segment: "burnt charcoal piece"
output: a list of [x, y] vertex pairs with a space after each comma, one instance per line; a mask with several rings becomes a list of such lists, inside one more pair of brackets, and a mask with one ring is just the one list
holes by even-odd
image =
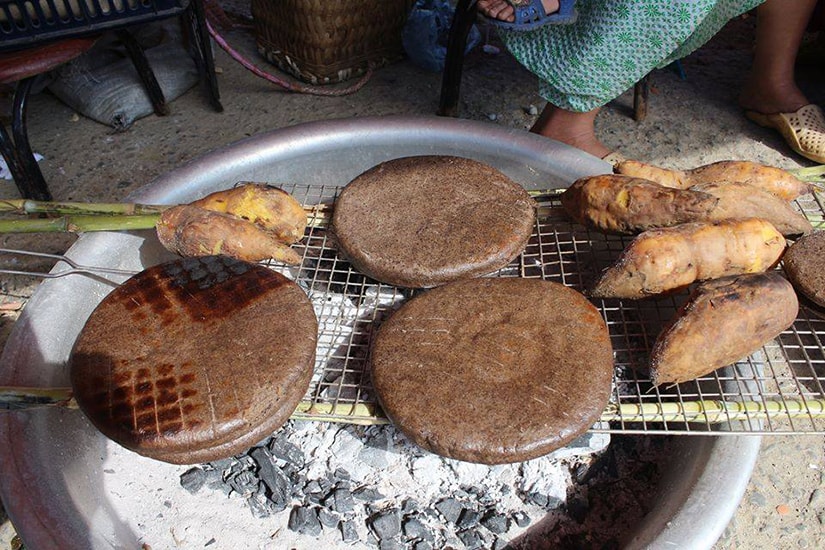
[[188, 470], [180, 476], [180, 485], [189, 492], [193, 494], [197, 492], [206, 484], [207, 478], [206, 472], [200, 468], [196, 467]]
[[458, 528], [463, 529], [467, 529], [478, 525], [481, 515], [480, 513], [474, 510], [465, 508], [461, 513], [460, 517], [456, 524]]
[[481, 522], [481, 524], [493, 533], [500, 534], [506, 533], [509, 529], [509, 520], [505, 515], [493, 511], [485, 515]]
[[284, 437], [274, 437], [269, 444], [269, 450], [275, 458], [282, 460], [293, 465], [299, 469], [303, 468], [305, 464], [305, 457], [301, 449]]
[[484, 542], [482, 537], [477, 531], [473, 530], [465, 530], [458, 533], [458, 536], [464, 544], [467, 550], [473, 550], [480, 549], [484, 547]]
[[357, 531], [354, 521], [350, 520], [341, 521], [339, 526], [341, 530], [343, 542], [349, 543], [359, 541], [360, 537]]
[[513, 521], [521, 528], [527, 527], [531, 522], [529, 515], [522, 511], [516, 511], [512, 516]]
[[462, 512], [463, 508], [460, 502], [453, 498], [447, 497], [436, 503], [435, 507], [442, 515], [447, 522], [455, 524], [458, 520]]
[[354, 508], [354, 500], [352, 494], [349, 489], [343, 488], [335, 488], [324, 501], [325, 506], [337, 512], [342, 513], [351, 512]]
[[318, 518], [320, 522], [324, 527], [331, 528], [336, 528], [340, 521], [340, 517], [337, 513], [332, 512], [325, 508], [320, 508], [318, 511]]
[[409, 540], [415, 540], [417, 539], [426, 540], [430, 542], [434, 542], [434, 536], [422, 521], [414, 517], [412, 518], [406, 518], [403, 523], [403, 530], [405, 537]]
[[401, 515], [399, 509], [391, 509], [376, 515], [371, 518], [370, 524], [374, 533], [379, 540], [391, 539], [401, 533]]
[[302, 534], [313, 536], [317, 536], [321, 534], [322, 530], [322, 526], [319, 520], [316, 510], [312, 508], [297, 506], [292, 509], [288, 522], [288, 528], [293, 531]]
[[261, 447], [256, 447], [249, 454], [258, 466], [258, 475], [260, 479], [267, 488], [267, 495], [274, 505], [281, 510], [285, 509], [289, 502], [293, 489], [289, 479], [284, 472], [273, 463], [272, 458], [265, 448]]

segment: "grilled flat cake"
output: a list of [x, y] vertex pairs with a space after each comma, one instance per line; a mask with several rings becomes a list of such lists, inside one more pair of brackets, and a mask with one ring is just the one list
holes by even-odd
[[357, 177], [345, 187], [336, 201], [332, 223], [340, 251], [357, 270], [379, 281], [401, 287], [420, 288], [437, 286], [454, 280], [487, 274], [507, 265], [522, 251], [532, 232], [535, 219], [535, 202], [522, 187], [494, 168], [475, 160], [449, 156], [418, 156], [395, 159], [380, 164]]
[[94, 310], [77, 339], [70, 358], [70, 374], [76, 400], [84, 413], [103, 434], [129, 449], [149, 457], [177, 464], [197, 463], [229, 457], [259, 442], [283, 425], [307, 390], [313, 370], [318, 324], [309, 298], [294, 282], [268, 268], [219, 256], [177, 260], [144, 270], [110, 293]]
[[786, 250], [783, 256], [783, 264], [784, 270], [789, 280], [800, 294], [820, 308], [825, 308], [825, 231], [815, 231], [797, 240]]
[[517, 462], [541, 456], [567, 444], [597, 422], [608, 401], [612, 385], [613, 359], [608, 329], [598, 310], [578, 292], [562, 285], [537, 279], [509, 278], [479, 278], [442, 285], [414, 297], [382, 322], [369, 353], [373, 384], [380, 404], [390, 420], [415, 443], [436, 454], [455, 459], [486, 464]]

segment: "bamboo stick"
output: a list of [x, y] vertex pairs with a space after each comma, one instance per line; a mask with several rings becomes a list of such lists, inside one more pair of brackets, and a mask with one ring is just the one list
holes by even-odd
[[77, 408], [77, 404], [72, 397], [72, 392], [71, 388], [42, 388], [20, 387], [10, 387], [0, 386], [0, 410], [19, 410], [44, 407], [57, 406], [69, 408]]
[[87, 203], [73, 202], [39, 201], [24, 199], [11, 200], [3, 198], [0, 202], [0, 212], [19, 214], [23, 215], [43, 213], [50, 214], [91, 214], [124, 215], [158, 214], [169, 207], [169, 205], [151, 205], [127, 203]]
[[95, 231], [122, 231], [154, 228], [158, 220], [159, 214], [131, 215], [66, 215], [55, 218], [11, 219], [0, 219], [0, 233], [34, 233], [67, 232], [73, 233]]

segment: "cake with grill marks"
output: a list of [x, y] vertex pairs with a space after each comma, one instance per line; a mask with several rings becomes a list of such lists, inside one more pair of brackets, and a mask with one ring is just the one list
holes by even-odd
[[537, 279], [484, 277], [451, 283], [416, 295], [382, 322], [370, 350], [369, 361], [373, 383], [380, 405], [390, 420], [415, 443], [434, 453], [454, 459], [489, 464], [516, 462], [539, 457], [567, 444], [597, 422], [608, 401], [612, 385], [613, 357], [608, 329], [598, 310], [581, 293], [560, 284]]
[[352, 180], [336, 199], [332, 223], [340, 251], [357, 270], [379, 281], [401, 287], [420, 288], [437, 286], [454, 280], [487, 274], [504, 267], [520, 254], [532, 233], [535, 217], [535, 202], [523, 188], [495, 168], [474, 160], [450, 156], [419, 156], [400, 158], [381, 163]]
[[266, 267], [216, 256], [178, 260], [148, 268], [112, 291], [93, 311], [75, 343], [70, 360], [70, 375], [76, 402], [93, 424], [106, 436], [137, 453], [168, 462], [182, 464], [204, 462], [232, 456], [259, 442], [284, 424], [306, 392], [312, 376], [318, 324], [309, 298], [295, 283]]

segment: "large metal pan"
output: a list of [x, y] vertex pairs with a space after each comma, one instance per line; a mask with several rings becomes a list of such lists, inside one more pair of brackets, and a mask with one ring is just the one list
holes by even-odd
[[[242, 180], [293, 183], [343, 185], [364, 170], [386, 159], [419, 154], [454, 154], [488, 162], [529, 188], [565, 187], [578, 177], [609, 171], [607, 163], [572, 148], [520, 131], [480, 122], [442, 118], [405, 116], [338, 120], [304, 124], [263, 134], [210, 153], [160, 178], [130, 198], [143, 203], [182, 203]], [[44, 409], [0, 414], [0, 496], [15, 526], [28, 548], [136, 548], [140, 546], [132, 523], [114, 503], [104, 481], [103, 458], [122, 451], [96, 431], [77, 410]], [[754, 436], [677, 437], [671, 463], [661, 467], [667, 474], [657, 507], [629, 537], [631, 547], [710, 548], [730, 520], [748, 483], [761, 440]], [[12, 331], [0, 361], [0, 385], [41, 386], [68, 386], [65, 364], [74, 341], [92, 309], [111, 288], [110, 284], [87, 277], [74, 276], [47, 280], [36, 291]], [[83, 264], [133, 269], [151, 265], [166, 257], [151, 233], [113, 233], [84, 234], [67, 254]], [[132, 496], [168, 515], [172, 512], [153, 494], [136, 494]], [[134, 469], [148, 468], [150, 460], [134, 455]]]

